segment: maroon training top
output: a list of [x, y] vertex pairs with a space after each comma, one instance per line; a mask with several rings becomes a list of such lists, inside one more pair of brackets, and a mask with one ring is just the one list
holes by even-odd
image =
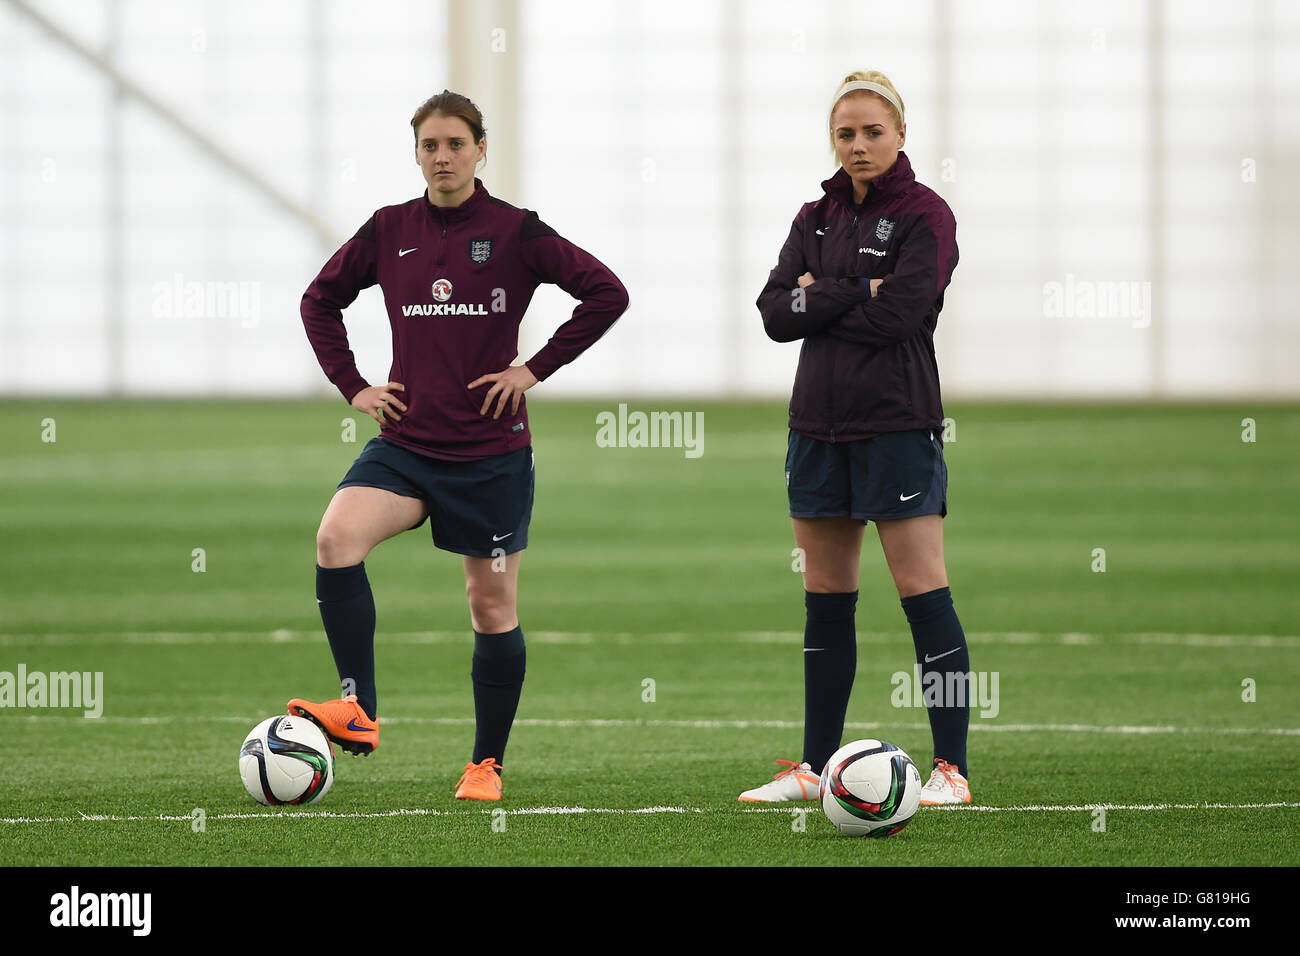
[[[900, 151], [891, 169], [873, 179], [863, 202], [854, 204], [852, 179], [842, 167], [822, 184], [825, 196], [802, 206], [757, 303], [769, 337], [779, 342], [803, 340], [790, 405], [790, 429], [812, 437], [834, 441], [859, 439], [888, 432], [941, 428], [944, 415], [933, 337], [958, 258], [955, 217], [944, 199], [917, 180], [906, 153]], [[809, 271], [816, 281], [800, 291], [796, 280]], [[873, 298], [870, 293], [870, 279], [884, 279]]]
[[393, 360], [388, 379], [406, 387], [394, 393], [408, 408], [400, 422], [386, 421], [381, 427], [382, 437], [419, 453], [450, 459], [473, 459], [503, 454], [531, 444], [524, 399], [515, 415], [507, 409], [494, 421], [495, 398], [486, 416], [479, 413], [490, 383], [469, 391], [468, 384], [484, 374], [500, 372], [518, 355], [518, 328], [538, 284], [552, 282], [581, 302], [570, 317], [526, 364], [542, 382], [597, 341], [627, 308], [628, 294], [619, 279], [597, 259], [560, 236], [533, 213], [490, 196], [478, 178], [473, 193], [459, 207], [434, 207], [425, 194], [406, 203], [381, 208], [333, 255], [302, 297], [301, 313], [307, 335], [325, 373], [348, 402], [369, 383], [358, 373], [341, 315], [363, 289], [380, 284], [392, 329]]

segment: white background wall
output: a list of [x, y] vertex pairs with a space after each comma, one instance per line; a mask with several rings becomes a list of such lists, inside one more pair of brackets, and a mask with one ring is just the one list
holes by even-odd
[[[488, 124], [489, 162], [480, 174], [490, 191], [529, 209], [614, 268], [634, 301], [619, 325], [588, 354], [545, 384], [550, 394], [788, 395], [798, 346], [770, 343], [753, 304], [798, 208], [833, 171], [824, 124], [830, 95], [845, 72], [876, 67], [892, 77], [908, 108], [908, 153], [919, 177], [955, 209], [961, 258], [935, 340], [947, 396], [1126, 397], [1300, 396], [1297, 312], [1300, 200], [1300, 4], [1283, 2], [856, 2], [523, 0], [504, 53], [492, 53], [490, 36], [460, 38], [475, 55], [519, 60], [518, 194], [506, 195], [493, 185], [492, 127], [502, 105], [477, 97]], [[298, 320], [298, 299], [327, 256], [377, 208], [421, 194], [408, 119], [421, 101], [447, 85], [447, 3], [56, 0], [32, 5], [300, 209], [323, 220], [327, 239], [180, 132], [23, 14], [12, 0], [0, 0], [0, 394], [331, 394]], [[1151, 290], [1151, 315], [1047, 315], [1045, 289], [1054, 282], [1077, 290], [1124, 282]], [[363, 375], [382, 382], [389, 366], [389, 335], [379, 290], [370, 290], [345, 314]], [[528, 356], [574, 308], [566, 294], [542, 288], [526, 320], [520, 351]], [[169, 289], [193, 282], [242, 290], [246, 309], [170, 302]]]

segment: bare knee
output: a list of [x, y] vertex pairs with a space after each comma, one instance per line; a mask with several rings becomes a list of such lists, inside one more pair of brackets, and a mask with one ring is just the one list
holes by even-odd
[[486, 634], [495, 634], [507, 632], [518, 626], [516, 603], [514, 597], [502, 588], [485, 586], [473, 579], [467, 582], [467, 596], [471, 615], [472, 625], [476, 631]]
[[831, 572], [826, 569], [814, 569], [810, 567], [804, 573], [803, 577], [805, 590], [811, 593], [846, 593], [858, 590], [858, 582], [855, 575], [846, 574], [842, 568], [838, 573]]
[[350, 534], [339, 523], [324, 520], [319, 528], [316, 539], [316, 559], [319, 566], [327, 568], [348, 567], [359, 563], [364, 560], [369, 550], [357, 536]]
[[936, 568], [927, 568], [905, 569], [894, 574], [894, 581], [900, 598], [910, 597], [926, 593], [947, 586], [947, 580], [945, 571], [941, 566]]

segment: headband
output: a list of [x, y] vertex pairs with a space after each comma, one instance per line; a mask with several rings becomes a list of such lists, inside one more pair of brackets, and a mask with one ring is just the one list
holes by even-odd
[[877, 83], [869, 81], [852, 81], [843, 85], [837, 93], [830, 112], [833, 114], [835, 106], [847, 93], [859, 90], [864, 90], [878, 94], [883, 97], [894, 106], [897, 111], [901, 123], [904, 118], [904, 110], [895, 95], [889, 88]]

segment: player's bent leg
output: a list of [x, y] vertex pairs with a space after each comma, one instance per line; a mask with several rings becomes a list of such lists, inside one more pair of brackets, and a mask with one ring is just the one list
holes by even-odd
[[801, 762], [777, 760], [789, 769], [777, 773], [772, 781], [742, 793], [738, 799], [744, 802], [776, 802], [819, 799], [819, 775], [827, 758], [840, 746], [846, 709], [856, 668], [856, 638], [854, 618], [857, 596], [857, 582], [864, 523], [848, 518], [795, 519], [793, 523], [796, 543], [802, 552], [806, 611], [805, 644], [803, 654], [805, 693], [804, 753]]
[[517, 613], [518, 574], [522, 551], [494, 558], [464, 557], [466, 588], [475, 640], [471, 672], [476, 716], [476, 729], [473, 755], [456, 785], [455, 797], [459, 799], [500, 800], [502, 792], [501, 774], [504, 754], [522, 690], [526, 667], [526, 648]]
[[338, 489], [326, 511], [317, 534], [316, 592], [318, 606], [343, 688], [343, 699], [319, 703], [297, 697], [288, 702], [288, 712], [312, 719], [330, 739], [352, 755], [368, 755], [377, 747], [379, 734], [373, 648], [375, 625], [374, 600], [363, 562], [375, 545], [422, 522], [426, 514], [424, 501], [377, 488], [354, 486]]
[[376, 545], [421, 523], [427, 515], [426, 505], [421, 499], [403, 496], [385, 489], [361, 486], [348, 486], [336, 492], [322, 519], [317, 535], [317, 562], [321, 567], [330, 568], [351, 566], [360, 563]]
[[968, 780], [967, 743], [971, 678], [968, 646], [953, 604], [944, 563], [942, 518], [938, 514], [876, 523], [880, 541], [913, 636], [915, 655], [923, 686], [938, 686], [941, 694], [924, 696], [934, 743], [934, 769], [922, 792], [921, 806], [971, 802]]

